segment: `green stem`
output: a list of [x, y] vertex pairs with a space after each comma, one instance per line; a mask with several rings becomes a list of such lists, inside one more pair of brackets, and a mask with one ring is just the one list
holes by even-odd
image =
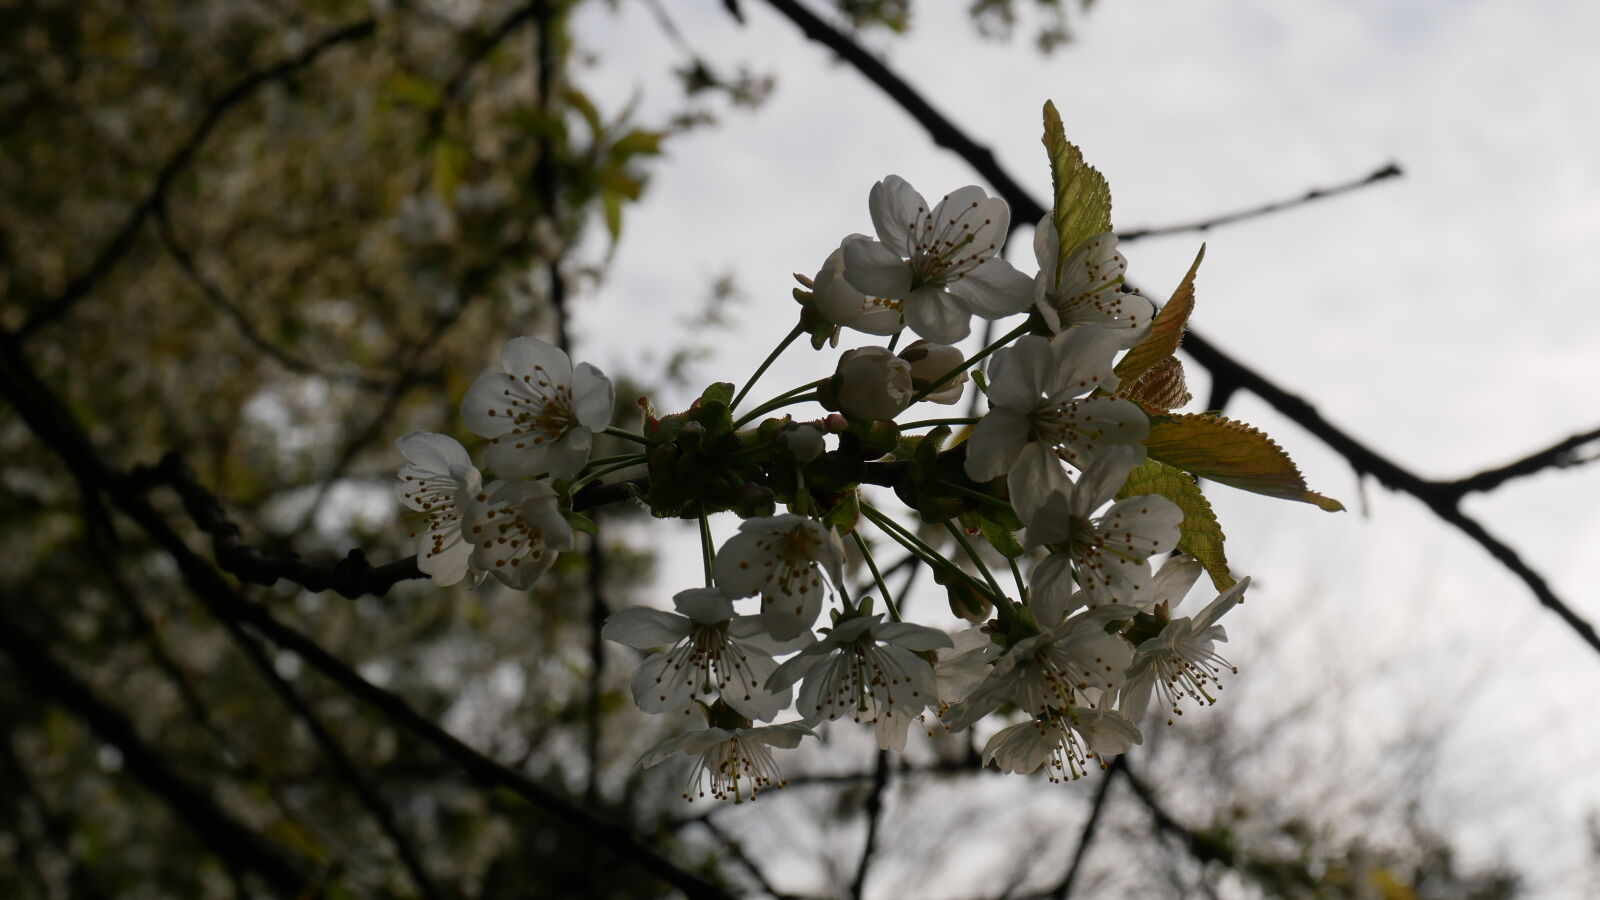
[[895, 332], [888, 343], [887, 348], [892, 353], [896, 348], [904, 332], [904, 328], [903, 327]]
[[955, 573], [980, 592], [987, 592], [988, 588], [947, 559], [908, 530], [863, 500], [860, 504], [861, 511], [885, 534], [932, 567], [946, 569]]
[[647, 446], [654, 446], [656, 442], [639, 434], [634, 433], [614, 426], [607, 426], [602, 433]]
[[770, 400], [738, 419], [735, 423], [735, 429], [766, 413], [783, 407], [817, 399], [817, 395], [813, 390], [823, 382], [818, 381], [796, 388]]
[[971, 498], [980, 502], [984, 502], [1004, 508], [1011, 508], [1009, 503], [996, 497], [976, 491], [955, 483], [943, 480], [934, 480], [933, 485]]
[[644, 455], [635, 455], [635, 456], [587, 473], [572, 483], [568, 489], [568, 494], [574, 494], [582, 487], [608, 474], [643, 463]]
[[946, 520], [945, 525], [947, 529], [985, 579], [989, 586], [994, 592], [997, 604], [1008, 602], [1005, 593], [961, 528], [952, 521]]
[[1015, 559], [1007, 556], [1007, 561], [1018, 589], [1020, 601], [1025, 605], [1028, 601], [1028, 589]]
[[596, 466], [607, 465], [613, 463], [632, 460], [643, 461], [645, 457], [639, 453], [629, 453], [590, 459], [587, 465], [591, 467]]
[[962, 373], [1015, 339], [1029, 332], [1032, 328], [1031, 319], [1009, 332], [931, 383], [912, 398], [912, 403], [918, 402], [937, 390]]
[[858, 530], [852, 530], [851, 535], [854, 540], [866, 563], [882, 596], [891, 620], [897, 622], [902, 621], [899, 611], [883, 577], [866, 542], [860, 535]]
[[796, 324], [789, 334], [771, 351], [734, 398], [730, 406], [730, 410], [737, 408], [740, 403], [759, 379], [779, 356], [804, 332], [802, 325]]
[[919, 420], [907, 423], [896, 423], [902, 431], [910, 428], [929, 427], [944, 425], [968, 425], [977, 423], [980, 419], [976, 417], [958, 417], [954, 418], [946, 418]]
[[705, 586], [710, 589], [714, 584], [713, 571], [713, 561], [714, 555], [713, 544], [707, 516], [702, 513], [699, 517], [699, 526], [702, 550]]

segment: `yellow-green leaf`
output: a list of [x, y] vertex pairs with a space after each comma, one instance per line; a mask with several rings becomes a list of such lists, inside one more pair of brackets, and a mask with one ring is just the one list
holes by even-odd
[[1176, 290], [1153, 320], [1146, 338], [1128, 352], [1115, 368], [1115, 373], [1124, 384], [1131, 383], [1164, 359], [1171, 356], [1179, 347], [1189, 318], [1194, 308], [1194, 280], [1199, 266], [1204, 257], [1206, 248], [1202, 245], [1193, 263]]
[[1225, 536], [1211, 506], [1193, 477], [1185, 472], [1154, 459], [1149, 459], [1133, 470], [1117, 495], [1118, 499], [1149, 494], [1161, 495], [1175, 503], [1183, 512], [1178, 549], [1195, 559], [1205, 568], [1218, 592], [1236, 584], [1229, 571], [1223, 547]]
[[1245, 423], [1208, 413], [1155, 417], [1146, 445], [1151, 457], [1196, 475], [1238, 488], [1270, 496], [1310, 503], [1328, 511], [1342, 511], [1344, 507], [1340, 502], [1309, 490], [1303, 476], [1285, 451], [1268, 436]]
[[1045, 133], [1043, 139], [1050, 161], [1054, 202], [1052, 216], [1060, 246], [1053, 283], [1059, 283], [1062, 268], [1072, 252], [1092, 236], [1111, 231], [1111, 198], [1108, 184], [1100, 172], [1087, 164], [1078, 148], [1066, 140], [1062, 120], [1052, 102], [1046, 101], [1044, 108]]

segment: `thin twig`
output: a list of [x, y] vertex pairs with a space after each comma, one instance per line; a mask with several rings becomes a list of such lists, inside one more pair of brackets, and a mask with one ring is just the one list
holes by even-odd
[[1586, 445], [1600, 440], [1600, 428], [1571, 436], [1549, 447], [1511, 463], [1456, 480], [1442, 483], [1439, 487], [1453, 490], [1463, 495], [1474, 492], [1488, 492], [1515, 478], [1531, 475], [1552, 468], [1564, 468], [1594, 461], [1596, 456], [1579, 457], [1576, 451]]
[[1391, 178], [1400, 177], [1403, 173], [1398, 164], [1392, 162], [1358, 179], [1326, 188], [1313, 188], [1293, 198], [1269, 203], [1188, 223], [1120, 231], [1116, 234], [1121, 242], [1129, 242], [1145, 238], [1189, 232], [1206, 232], [1213, 228], [1268, 215], [1318, 200], [1357, 190]]
[[234, 324], [239, 333], [247, 342], [290, 371], [344, 383], [369, 391], [389, 390], [392, 382], [353, 372], [338, 372], [328, 371], [298, 356], [292, 354], [270, 341], [259, 331], [217, 281], [209, 277], [202, 271], [193, 255], [179, 239], [164, 202], [158, 204], [154, 215], [160, 240], [185, 277], [215, 306], [219, 308]]
[[192, 160], [226, 114], [267, 84], [287, 80], [314, 63], [326, 52], [342, 44], [370, 37], [376, 30], [375, 18], [365, 18], [335, 30], [314, 42], [299, 54], [244, 76], [212, 101], [190, 134], [160, 168], [150, 188], [85, 270], [69, 282], [59, 294], [35, 307], [16, 334], [22, 339], [64, 315], [113, 269], [132, 248], [136, 237], [147, 220], [164, 201], [165, 194], [177, 177]]
[[304, 874], [305, 864], [286, 855], [283, 850], [223, 811], [203, 789], [177, 773], [156, 751], [142, 740], [130, 718], [101, 698], [56, 659], [32, 635], [25, 634], [0, 613], [0, 649], [11, 661], [14, 672], [39, 692], [80, 717], [96, 735], [120, 751], [124, 768], [170, 807], [175, 817], [229, 864], [259, 874], [279, 895], [300, 897], [312, 881]]
[[1071, 896], [1089, 849], [1093, 842], [1102, 817], [1109, 804], [1110, 791], [1117, 775], [1124, 770], [1126, 756], [1118, 756], [1102, 775], [1088, 818], [1081, 832], [1073, 858], [1064, 876], [1049, 895], [1054, 900], [1064, 900]]
[[890, 779], [889, 753], [885, 750], [879, 750], [870, 788], [863, 803], [867, 821], [867, 832], [858, 865], [849, 889], [849, 895], [856, 900], [860, 900], [872, 860], [877, 849], [884, 797]]

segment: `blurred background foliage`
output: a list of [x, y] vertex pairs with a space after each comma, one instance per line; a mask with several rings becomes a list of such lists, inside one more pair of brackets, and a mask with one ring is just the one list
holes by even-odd
[[[113, 466], [126, 469], [178, 451], [256, 546], [329, 563], [356, 546], [380, 562], [413, 552], [391, 494], [395, 436], [419, 428], [462, 436], [453, 403], [509, 337], [527, 333], [565, 342], [565, 312], [602, 278], [628, 214], [673, 138], [778, 90], [752, 47], [638, 77], [681, 80], [682, 111], [659, 122], [595, 104], [582, 90], [586, 59], [607, 52], [605, 35], [568, 32], [575, 2], [263, 0], [126, 4], [92, 0], [0, 1], [0, 325]], [[386, 718], [310, 672], [300, 658], [213, 620], [144, 531], [105, 513], [9, 405], [0, 416], [0, 617], [134, 723], [137, 739], [316, 879], [306, 896], [644, 897], [670, 891], [504, 791], [483, 790]], [[633, 760], [671, 726], [637, 714], [625, 694], [632, 659], [596, 670], [594, 626], [606, 609], [651, 599], [652, 543], [630, 505], [601, 516], [602, 548], [571, 554], [529, 595], [404, 582], [382, 598], [309, 593], [291, 584], [244, 589], [339, 657], [478, 749], [632, 826], [679, 861], [744, 893], [791, 882], [816, 895], [943, 896], [932, 860], [948, 852], [993, 870], [991, 897], [1055, 894], [1099, 785], [1063, 787], [1042, 811], [1022, 804], [1033, 783], [978, 774], [965, 741], [943, 738], [899, 769], [886, 814], [925, 824], [885, 834], [872, 879], [859, 862], [867, 816], [881, 813], [889, 764], [844, 734], [804, 757], [783, 800], [716, 819], [678, 800], [680, 772], [640, 774]], [[1348, 785], [1336, 765], [1301, 776], [1326, 793], [1252, 798], [1234, 776], [1264, 735], [1221, 714], [1166, 734], [1107, 790], [1140, 796], [1100, 822], [1102, 849], [1073, 887], [1096, 896], [1512, 897], [1515, 872], [1458, 866], [1447, 832], [1405, 811], [1417, 798], [1401, 784]], [[226, 865], [179, 812], [125, 769], [123, 754], [76, 711], [33, 689], [41, 675], [14, 653], [0, 659], [0, 895], [26, 897], [214, 897], [270, 895], [256, 875]], [[976, 1], [970, 7], [975, 33], [1059, 48], [1088, 3]], [[683, 336], [668, 366], [618, 390], [622, 422], [652, 385], [679, 377], [737, 287], [709, 283], [707, 316]], [[391, 810], [401, 838], [387, 830], [284, 695], [296, 693]], [[828, 13], [845, 27], [896, 33], [914, 13], [908, 0], [839, 0]], [[972, 861], [960, 823], [973, 815], [1030, 827]], [[153, 497], [194, 548], [206, 545], [170, 496]], [[428, 884], [402, 862], [400, 843], [412, 845]], [[663, 40], [675, 40], [663, 0]]]

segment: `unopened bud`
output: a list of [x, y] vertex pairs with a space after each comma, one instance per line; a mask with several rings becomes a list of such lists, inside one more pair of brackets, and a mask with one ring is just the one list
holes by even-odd
[[871, 420], [892, 419], [909, 405], [912, 394], [911, 364], [881, 347], [864, 347], [848, 351], [841, 356], [834, 377], [836, 402], [840, 410], [848, 416]]

